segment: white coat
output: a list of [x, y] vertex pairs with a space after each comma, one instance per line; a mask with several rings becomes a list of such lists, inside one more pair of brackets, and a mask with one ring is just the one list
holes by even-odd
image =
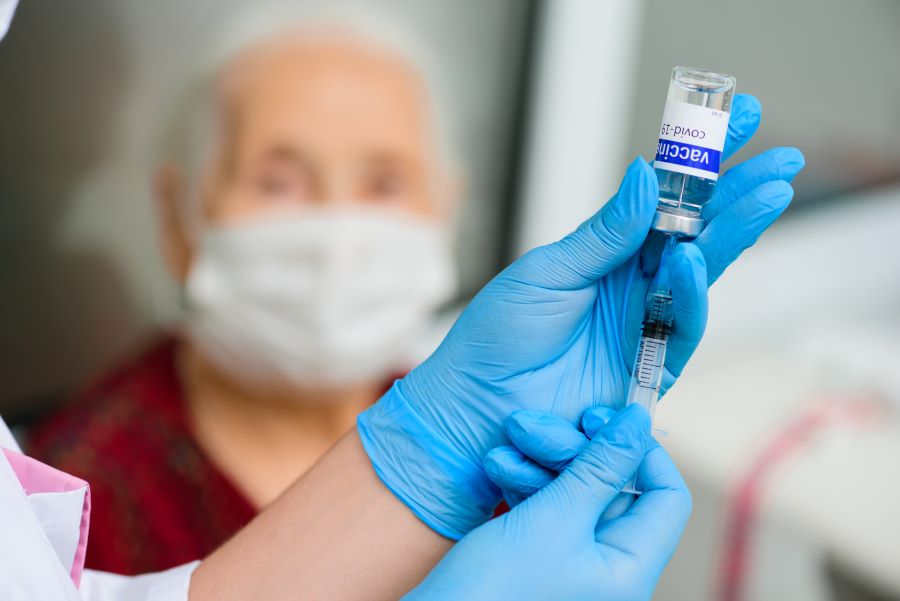
[[[83, 560], [76, 551], [82, 531], [86, 486], [63, 492], [26, 491], [5, 452], [0, 452], [0, 565], [0, 599], [7, 601], [53, 600], [70, 601], [187, 601], [190, 577], [199, 562], [194, 562], [162, 572], [133, 577], [129, 577], [88, 570], [80, 571]], [[18, 453], [22, 452], [4, 421], [0, 417], [0, 447]], [[73, 576], [80, 573], [80, 585], [76, 586]], [[48, 468], [35, 462], [32, 469]]]

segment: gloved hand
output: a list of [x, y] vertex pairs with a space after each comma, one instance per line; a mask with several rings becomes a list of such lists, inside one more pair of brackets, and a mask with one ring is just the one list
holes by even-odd
[[[616, 413], [612, 408], [601, 406], [587, 409], [580, 420], [580, 429], [555, 414], [539, 411], [522, 410], [514, 412], [504, 420], [503, 428], [513, 445], [494, 448], [484, 457], [484, 468], [489, 478], [502, 490], [504, 498], [510, 507], [514, 507], [549, 484], [583, 449], [597, 433]], [[605, 518], [619, 516], [629, 506], [634, 495], [623, 492], [609, 507]]]
[[[691, 497], [681, 477], [664, 450], [649, 435], [649, 415], [636, 404], [619, 412], [555, 480], [510, 512], [478, 528], [459, 541], [418, 587], [404, 597], [405, 601], [435, 601], [464, 599], [474, 601], [515, 600], [606, 601], [650, 599], [662, 571], [673, 553], [690, 513]], [[622, 516], [604, 522], [600, 517], [636, 471], [644, 492]]]
[[[391, 388], [379, 402], [360, 417], [357, 429], [378, 477], [431, 528], [456, 540], [489, 517], [501, 495], [482, 470], [482, 459], [489, 450], [505, 442], [501, 421], [515, 409], [549, 410], [575, 423], [587, 406], [598, 405], [620, 406], [625, 401], [645, 297], [655, 266], [643, 264], [641, 253], [659, 197], [655, 172], [640, 158], [630, 165], [618, 192], [600, 211], [559, 242], [532, 250], [495, 277], [471, 302], [434, 354]], [[732, 169], [721, 178], [714, 197], [704, 211], [708, 226], [694, 242], [680, 244], [671, 258], [674, 325], [668, 344], [663, 389], [667, 388], [679, 374], [701, 338], [706, 320], [706, 287], [781, 214], [793, 197], [789, 182], [803, 166], [802, 154], [792, 149], [772, 149]], [[724, 154], [731, 155], [752, 135], [759, 123], [759, 104], [752, 96], [736, 95]]]

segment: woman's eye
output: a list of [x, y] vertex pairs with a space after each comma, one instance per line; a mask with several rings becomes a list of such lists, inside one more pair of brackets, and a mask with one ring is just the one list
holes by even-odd
[[279, 195], [287, 193], [294, 189], [294, 184], [290, 178], [277, 175], [266, 175], [261, 178], [260, 185], [260, 190], [267, 195]]
[[398, 173], [392, 170], [384, 170], [372, 174], [367, 178], [366, 187], [366, 195], [377, 200], [390, 200], [395, 199], [401, 196], [405, 193], [407, 187], [403, 177]]
[[303, 177], [297, 173], [278, 170], [272, 170], [261, 173], [256, 181], [256, 186], [257, 190], [262, 196], [271, 198], [276, 200], [289, 199], [296, 199], [301, 200], [307, 196], [309, 192], [309, 185], [305, 182]]

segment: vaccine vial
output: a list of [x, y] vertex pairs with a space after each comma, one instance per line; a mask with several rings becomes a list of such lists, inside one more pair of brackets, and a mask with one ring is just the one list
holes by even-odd
[[656, 156], [653, 165], [659, 181], [660, 198], [652, 229], [677, 238], [695, 238], [705, 225], [701, 215], [702, 208], [711, 198], [718, 178], [736, 81], [734, 77], [679, 65], [673, 69], [662, 119]]

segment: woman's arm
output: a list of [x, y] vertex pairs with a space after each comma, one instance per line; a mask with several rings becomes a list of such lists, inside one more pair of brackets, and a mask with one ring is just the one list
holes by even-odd
[[354, 429], [340, 440], [313, 468], [245, 528], [201, 564], [192, 576], [189, 601], [218, 601], [258, 599], [372, 600], [397, 599], [420, 582], [448, 550], [453, 542], [440, 536], [422, 522], [379, 481]]

